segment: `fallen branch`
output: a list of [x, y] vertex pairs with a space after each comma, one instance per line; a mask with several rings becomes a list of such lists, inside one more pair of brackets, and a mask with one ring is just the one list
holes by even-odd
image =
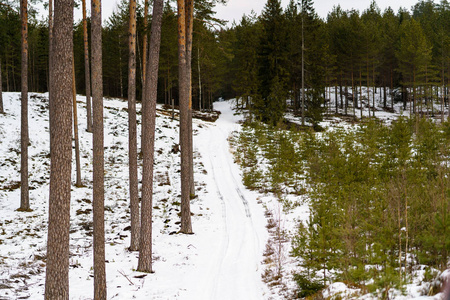
[[131, 285], [135, 285], [134, 284], [124, 272], [120, 270], [118, 270], [119, 274], [120, 274], [126, 278], [130, 283]]

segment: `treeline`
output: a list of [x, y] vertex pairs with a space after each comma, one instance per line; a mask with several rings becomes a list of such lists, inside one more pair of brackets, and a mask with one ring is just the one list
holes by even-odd
[[[214, 27], [220, 28], [223, 22], [214, 18], [213, 8], [216, 2], [200, 1], [195, 3], [196, 15], [194, 22], [194, 37], [192, 54], [192, 82], [193, 108], [211, 108], [213, 99], [218, 96], [218, 91], [222, 86], [224, 63], [229, 56], [218, 44], [218, 34]], [[128, 1], [123, 0], [118, 5], [114, 13], [104, 22], [102, 31], [103, 67], [104, 79], [103, 83], [105, 96], [126, 98], [128, 91], [128, 32], [129, 12]], [[20, 30], [21, 26], [19, 8], [7, 5], [0, 5], [0, 57], [3, 91], [20, 91], [21, 73], [20, 74], [21, 56]], [[166, 2], [163, 13], [158, 90], [158, 102], [170, 104], [173, 98], [178, 106], [178, 76], [177, 13], [173, 3]], [[28, 25], [29, 63], [28, 79], [30, 92], [48, 92], [49, 69], [48, 55], [49, 35], [47, 18], [40, 20], [36, 19], [36, 14], [31, 14]], [[144, 25], [144, 6], [137, 4], [136, 92], [138, 101], [142, 99], [143, 63], [143, 51], [144, 35], [150, 32], [151, 20], [150, 15], [147, 29]], [[73, 26], [73, 32], [76, 86], [77, 93], [85, 94], [86, 89], [83, 41], [83, 25], [81, 19]], [[90, 27], [91, 23], [88, 16], [88, 32], [90, 41]]]
[[344, 10], [339, 6], [334, 7], [325, 20], [318, 17], [312, 6], [312, 0], [292, 1], [284, 11], [277, 0], [268, 0], [261, 15], [244, 16], [239, 24], [230, 29], [233, 40], [233, 59], [230, 63], [230, 78], [234, 79], [232, 87], [241, 104], [251, 109], [260, 120], [276, 123], [282, 115], [287, 99], [291, 100], [293, 110], [300, 113], [304, 106], [304, 117], [315, 123], [320, 117], [325, 105], [331, 103], [336, 110], [344, 108], [344, 113], [356, 113], [351, 108], [365, 106], [371, 110], [375, 105], [375, 92], [382, 94], [382, 105], [385, 109], [391, 106], [389, 94], [394, 88], [402, 88], [404, 105], [411, 100], [413, 113], [434, 103], [442, 105], [447, 101], [450, 69], [450, 6], [447, 0], [436, 3], [432, 1], [420, 1], [409, 10], [401, 9], [395, 13], [390, 7], [383, 11], [373, 2], [365, 11]]
[[[337, 112], [356, 114], [354, 108], [366, 107], [375, 112], [375, 93], [381, 93], [383, 108], [392, 108], [394, 97], [389, 97], [395, 87], [401, 90], [405, 109], [410, 101], [412, 113], [418, 113], [427, 108], [436, 113], [443, 113], [448, 100], [450, 65], [450, 3], [446, 0], [435, 3], [430, 0], [417, 2], [411, 10], [401, 9], [395, 13], [390, 7], [381, 12], [375, 1], [364, 11], [344, 10], [339, 6], [333, 7], [325, 20], [320, 18], [313, 9], [313, 0], [291, 1], [284, 10], [279, 0], [268, 0], [261, 14], [244, 15], [239, 23], [226, 28], [223, 21], [214, 18], [213, 6], [205, 2], [196, 2], [192, 64], [193, 108], [210, 108], [213, 99], [237, 97], [239, 106], [249, 108], [254, 116], [266, 122], [277, 123], [287, 107], [314, 124], [321, 120], [325, 107], [332, 107]], [[126, 1], [122, 1], [103, 26], [104, 95], [115, 97], [127, 96], [128, 28], [128, 7]], [[177, 18], [175, 8], [167, 1], [164, 10], [160, 60], [158, 102], [163, 103], [177, 102]], [[8, 6], [0, 6], [0, 39], [1, 43], [0, 56], [5, 91], [19, 91], [20, 73], [20, 17], [18, 11]], [[38, 21], [32, 18], [29, 25], [29, 82], [31, 91], [47, 91], [48, 79], [48, 25], [46, 20]], [[81, 21], [74, 25], [74, 45], [77, 91], [84, 94], [85, 88], [83, 53], [83, 31]], [[144, 35], [149, 31], [144, 27], [143, 6], [137, 5], [137, 99], [141, 99], [143, 74], [142, 69]]]

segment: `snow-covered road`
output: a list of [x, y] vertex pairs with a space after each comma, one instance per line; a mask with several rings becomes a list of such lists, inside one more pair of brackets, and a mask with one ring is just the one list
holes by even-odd
[[210, 247], [205, 247], [199, 256], [206, 260], [198, 268], [196, 288], [192, 292], [192, 299], [263, 299], [266, 288], [261, 279], [262, 269], [261, 263], [263, 251], [267, 238], [263, 208], [256, 200], [256, 194], [246, 190], [242, 184], [238, 166], [234, 163], [227, 139], [231, 132], [239, 128], [239, 116], [235, 116], [231, 107], [232, 102], [220, 102], [215, 104], [214, 108], [222, 113], [216, 123], [203, 131], [195, 138], [195, 144], [202, 157], [206, 169], [209, 175], [208, 190], [214, 194], [209, 196], [214, 203], [210, 203], [214, 214], [220, 214], [221, 218], [215, 218], [217, 222], [210, 225], [217, 228], [212, 238]]

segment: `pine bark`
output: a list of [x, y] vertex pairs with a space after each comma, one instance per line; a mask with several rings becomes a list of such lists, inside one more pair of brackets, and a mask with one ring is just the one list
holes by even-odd
[[190, 192], [190, 198], [195, 197], [194, 171], [193, 156], [193, 146], [192, 123], [192, 56], [193, 34], [193, 23], [194, 19], [193, 14], [194, 9], [193, 4], [194, 4], [193, 0], [185, 0], [186, 6], [185, 5], [186, 12], [186, 56], [186, 76], [188, 77], [189, 99], [189, 131], [188, 129], [189, 137], [189, 170]]
[[147, 67], [147, 57], [148, 49], [147, 51], [148, 41], [148, 8], [149, 4], [148, 1], [150, 0], [144, 0], [144, 29], [145, 31], [143, 39], [143, 52], [142, 56], [143, 60], [142, 71], [142, 83], [145, 88], [146, 73]]
[[86, 9], [86, 0], [82, 0], [83, 25], [84, 50], [85, 73], [86, 96], [87, 118], [87, 127], [86, 132], [92, 132], [92, 118], [91, 95], [91, 89], [90, 68], [89, 59], [88, 36], [87, 26]]
[[302, 40], [301, 51], [302, 60], [301, 65], [302, 82], [301, 83], [302, 87], [301, 98], [301, 103], [302, 107], [301, 114], [301, 118], [302, 126], [306, 125], [305, 124], [305, 70], [304, 61], [305, 63], [304, 56], [304, 52], [305, 48], [304, 43], [304, 16], [303, 7], [302, 5], [302, 10], [301, 14], [302, 14], [301, 18], [302, 22], [302, 31], [301, 35]]
[[2, 91], [2, 72], [1, 67], [2, 69], [1, 61], [0, 59], [0, 113], [3, 114], [4, 112], [3, 100]]
[[55, 20], [52, 59], [52, 74], [50, 88], [50, 114], [51, 132], [50, 142], [51, 146], [51, 162], [48, 231], [45, 294], [45, 299], [60, 300], [69, 298], [69, 243], [71, 176], [72, 146], [72, 66], [73, 44], [72, 38], [73, 10], [73, 0], [55, 0]]
[[136, 0], [130, 0], [129, 3], [130, 18], [129, 23], [129, 65], [128, 88], [128, 111], [129, 133], [129, 183], [131, 226], [131, 232], [130, 251], [137, 251], [139, 248], [139, 232], [140, 228], [139, 209], [138, 186], [137, 153], [137, 137], [136, 104]]
[[107, 296], [106, 285], [105, 256], [104, 210], [104, 140], [103, 117], [103, 96], [102, 73], [102, 38], [101, 15], [101, 0], [92, 0], [91, 5], [91, 24], [92, 78], [93, 124], [93, 221], [94, 236], [93, 240], [94, 256], [94, 299], [99, 300], [106, 300]]
[[82, 187], [81, 174], [80, 152], [79, 145], [78, 125], [77, 112], [76, 91], [75, 73], [74, 56], [72, 55], [72, 81], [73, 103], [73, 119], [74, 133], [75, 147], [76, 169], [76, 181], [75, 185], [78, 187]]
[[[48, 22], [49, 30], [49, 53], [48, 58], [49, 56], [48, 63], [49, 63], [48, 70], [49, 68], [48, 75], [48, 82], [47, 82], [49, 94], [49, 106], [51, 105], [50, 102], [51, 97], [52, 99], [51, 93], [52, 89], [51, 86], [52, 80], [49, 79], [52, 78], [52, 58], [53, 54], [52, 49], [53, 45], [53, 1], [55, 0], [49, 0], [49, 18]], [[49, 131], [51, 134], [51, 122], [49, 122]], [[52, 117], [51, 116], [51, 109], [49, 112], [49, 121]], [[51, 152], [51, 147], [50, 150]]]
[[[442, 71], [441, 88], [441, 123], [444, 123], [444, 105], [445, 101], [444, 88], [445, 83], [444, 68], [444, 63], [443, 66]], [[1, 74], [0, 76], [0, 83], [1, 81]], [[0, 64], [0, 69], [1, 69], [1, 65]], [[0, 88], [1, 90], [1, 86]], [[1, 70], [0, 71], [1, 73]]]
[[177, 0], [178, 12], [178, 29], [179, 83], [179, 95], [180, 117], [180, 135], [181, 157], [181, 227], [180, 232], [183, 233], [188, 234], [192, 233], [192, 229], [190, 211], [190, 174], [189, 153], [190, 149], [189, 138], [189, 79], [187, 75], [187, 53], [186, 42], [187, 38], [186, 29], [186, 13], [185, 0]]
[[143, 107], [142, 136], [143, 167], [142, 190], [141, 227], [140, 237], [138, 270], [144, 272], [152, 272], [152, 205], [153, 183], [153, 172], [154, 150], [156, 109], [157, 93], [159, 59], [163, 6], [164, 0], [155, 0], [153, 6], [153, 15], [151, 29], [149, 52], [147, 67], [147, 73], [145, 83]]
[[21, 42], [22, 46], [21, 57], [21, 194], [20, 211], [30, 211], [29, 196], [28, 169], [28, 146], [29, 142], [28, 125], [28, 58], [28, 28], [27, 24], [28, 20], [27, 4], [27, 0], [21, 0], [20, 4], [21, 18]]
[[[198, 67], [199, 91], [199, 110], [201, 111], [203, 110], [202, 101], [202, 90], [201, 77], [200, 60], [200, 48], [198, 48]], [[248, 110], [248, 105], [247, 108]]]

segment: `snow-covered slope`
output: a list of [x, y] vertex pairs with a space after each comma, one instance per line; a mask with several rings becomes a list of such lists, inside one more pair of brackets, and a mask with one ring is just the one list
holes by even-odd
[[[234, 163], [226, 140], [230, 132], [238, 127], [229, 102], [218, 103], [215, 108], [223, 112], [216, 124], [194, 119], [195, 177], [198, 197], [191, 202], [194, 235], [177, 235], [179, 227], [179, 154], [172, 151], [173, 146], [178, 144], [178, 122], [161, 110], [157, 113], [156, 140], [153, 247], [154, 251], [154, 274], [143, 274], [136, 271], [138, 253], [130, 253], [127, 249], [129, 242], [128, 163], [127, 154], [127, 102], [115, 99], [105, 99], [105, 198], [107, 279], [108, 299], [263, 299], [268, 297], [268, 289], [261, 280], [262, 268], [262, 254], [267, 238], [263, 207], [256, 202], [256, 194], [248, 191], [242, 186], [238, 168]], [[20, 202], [20, 93], [3, 93], [6, 115], [0, 116], [0, 299], [42, 299], [44, 293], [49, 167], [48, 94], [30, 94], [30, 128], [30, 200], [33, 211], [28, 213], [17, 212]], [[84, 188], [72, 188], [71, 215], [70, 299], [93, 299], [92, 243], [92, 151], [92, 135], [84, 130], [86, 122], [84, 97], [78, 96], [78, 104], [82, 175]]]

